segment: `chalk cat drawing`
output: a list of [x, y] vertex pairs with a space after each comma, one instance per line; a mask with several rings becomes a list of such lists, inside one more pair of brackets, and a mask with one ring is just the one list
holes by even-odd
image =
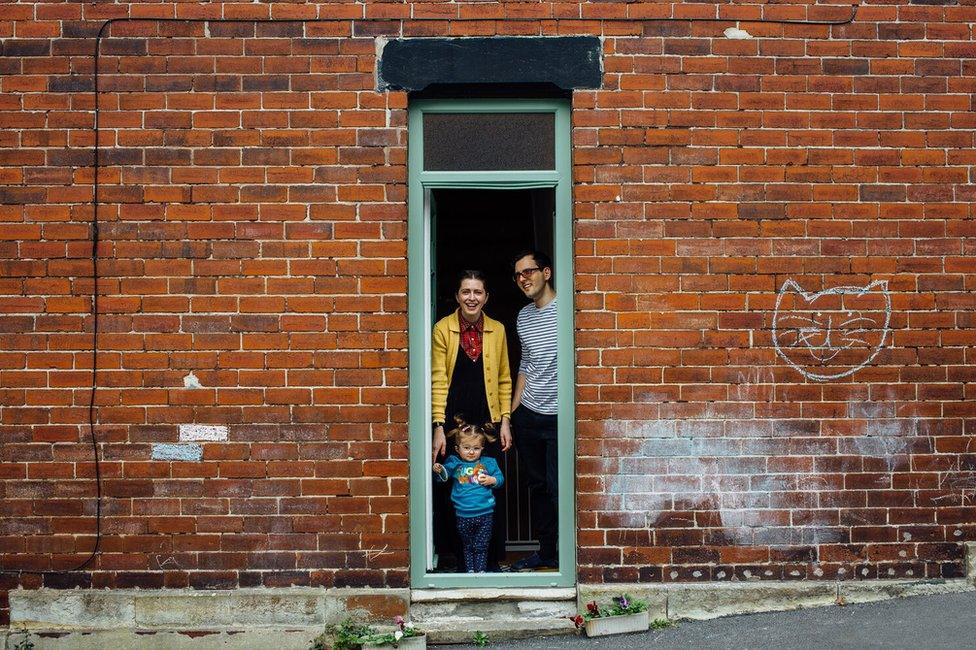
[[891, 300], [886, 281], [875, 281], [865, 286], [838, 286], [818, 292], [806, 292], [794, 279], [789, 279], [781, 287], [775, 304], [772, 332], [775, 349], [778, 355], [801, 374], [811, 380], [824, 381], [841, 378], [852, 374], [872, 361], [884, 346], [889, 330], [891, 311]]

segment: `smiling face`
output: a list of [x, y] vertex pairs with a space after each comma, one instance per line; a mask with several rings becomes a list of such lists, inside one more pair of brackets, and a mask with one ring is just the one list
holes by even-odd
[[456, 448], [461, 459], [468, 462], [471, 462], [479, 459], [482, 453], [484, 442], [480, 435], [469, 435], [459, 434]]
[[551, 277], [552, 272], [550, 268], [540, 268], [533, 255], [526, 255], [518, 260], [515, 265], [515, 280], [519, 287], [529, 300], [535, 300], [545, 291], [547, 283]]
[[482, 312], [484, 306], [488, 298], [488, 294], [481, 280], [467, 278], [462, 280], [456, 295], [456, 299], [459, 305], [461, 311], [461, 315], [468, 321], [473, 323], [478, 320]]

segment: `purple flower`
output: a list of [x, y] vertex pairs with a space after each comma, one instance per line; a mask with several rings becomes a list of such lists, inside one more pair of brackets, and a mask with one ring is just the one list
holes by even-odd
[[625, 609], [629, 608], [629, 602], [626, 595], [614, 598], [615, 602], [616, 601], [620, 608]]

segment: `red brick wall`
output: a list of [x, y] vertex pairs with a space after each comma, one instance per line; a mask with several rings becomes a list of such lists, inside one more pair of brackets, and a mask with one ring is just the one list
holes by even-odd
[[[40, 570], [76, 564], [93, 546], [95, 490], [87, 425], [91, 359], [91, 259], [94, 35], [109, 17], [317, 19], [278, 24], [118, 22], [106, 31], [99, 60], [100, 194], [98, 416], [104, 491], [102, 552], [87, 573], [21, 578], [26, 586], [406, 585], [407, 581], [405, 94], [374, 92], [375, 36], [594, 34], [605, 36], [605, 88], [573, 95], [580, 581], [627, 581], [956, 576], [961, 570], [959, 542], [975, 538], [973, 428], [973, 299], [974, 51], [974, 6], [865, 5], [848, 26], [741, 23], [754, 39], [730, 40], [722, 32], [736, 23], [629, 21], [627, 17], [843, 19], [850, 9], [780, 6], [592, 3], [431, 5], [251, 3], [95, 4], [23, 2], [5, 5], [1, 23], [0, 131], [0, 479], [2, 567]], [[886, 280], [892, 308], [886, 343], [866, 367], [837, 380], [808, 380], [774, 351], [771, 327], [778, 291], [789, 278], [809, 292]], [[204, 444], [202, 462], [151, 461], [152, 444], [177, 442], [179, 423], [227, 425], [229, 441]], [[183, 379], [192, 370], [204, 388], [184, 390]]]
[[[976, 537], [972, 492], [976, 459], [970, 452], [974, 432], [976, 287], [972, 92], [976, 86], [972, 21], [976, 8], [863, 5], [853, 24], [839, 28], [743, 24], [754, 40], [726, 40], [722, 24], [650, 23], [605, 42], [605, 89], [574, 95], [577, 302], [580, 581], [954, 577], [962, 574], [960, 542]], [[772, 325], [778, 292], [790, 278], [807, 292], [886, 281], [891, 302], [890, 331], [877, 357], [857, 372], [831, 380], [808, 379], [774, 351]], [[828, 375], [858, 361], [841, 357], [807, 374]]]
[[[374, 38], [351, 37], [351, 23], [164, 23], [118, 22], [106, 31], [99, 60], [99, 367], [96, 399], [104, 491], [101, 552], [88, 573], [24, 577], [24, 583], [104, 587], [405, 586], [407, 565], [405, 94], [374, 92]], [[48, 23], [70, 37], [6, 44], [9, 53], [39, 54], [3, 60], [16, 67], [4, 80], [5, 118], [19, 130], [6, 133], [3, 227], [2, 412], [3, 568], [52, 569], [75, 565], [93, 547], [95, 485], [87, 425], [91, 359], [89, 224], [92, 216], [93, 39], [102, 21]], [[153, 443], [177, 443], [179, 424], [226, 425], [228, 441], [202, 444], [201, 462], [152, 461]], [[81, 11], [80, 5], [37, 6], [36, 11]], [[203, 388], [185, 389], [184, 380], [192, 371]]]

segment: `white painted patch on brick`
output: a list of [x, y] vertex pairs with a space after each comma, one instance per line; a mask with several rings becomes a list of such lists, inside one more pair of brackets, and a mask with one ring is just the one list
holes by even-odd
[[744, 30], [734, 27], [728, 27], [724, 32], [725, 37], [731, 39], [736, 40], [740, 40], [749, 39], [753, 38], [751, 34]]
[[[743, 438], [723, 438], [722, 422], [705, 420], [681, 421], [661, 420], [607, 420], [602, 424], [606, 437], [631, 442], [630, 447], [620, 455], [618, 471], [604, 478], [605, 500], [602, 510], [613, 515], [616, 526], [633, 529], [655, 528], [665, 516], [670, 526], [683, 521], [688, 528], [696, 527], [696, 521], [676, 513], [707, 511], [719, 514], [715, 525], [727, 539], [737, 545], [814, 545], [842, 541], [843, 534], [829, 514], [805, 519], [802, 524], [781, 525], [769, 515], [780, 506], [771, 502], [770, 494], [794, 492], [808, 499], [827, 486], [825, 478], [815, 473], [804, 473], [791, 477], [770, 470], [762, 456], [768, 451], [762, 439], [749, 445]], [[817, 448], [805, 449], [804, 455], [817, 455]], [[890, 452], [889, 447], [881, 444], [879, 451]]]
[[606, 420], [604, 426], [604, 430], [608, 436], [616, 438], [674, 438], [677, 434], [677, 422], [673, 420]]
[[199, 380], [192, 371], [183, 378], [184, 387], [188, 389], [199, 389], [203, 387]]
[[377, 60], [381, 59], [383, 51], [386, 45], [390, 40], [388, 37], [382, 36], [377, 36], [374, 40], [375, 53]]
[[188, 425], [180, 425], [179, 432], [179, 437], [180, 441], [225, 441], [228, 437], [228, 430], [226, 426]]
[[151, 459], [156, 460], [189, 461], [201, 461], [203, 452], [202, 446], [198, 444], [183, 444], [157, 443], [152, 446]]
[[374, 76], [374, 80], [377, 88], [381, 88], [383, 85], [383, 80], [381, 76], [381, 62], [384, 48], [390, 40], [388, 37], [383, 36], [379, 36], [374, 39], [375, 54], [376, 62]]

